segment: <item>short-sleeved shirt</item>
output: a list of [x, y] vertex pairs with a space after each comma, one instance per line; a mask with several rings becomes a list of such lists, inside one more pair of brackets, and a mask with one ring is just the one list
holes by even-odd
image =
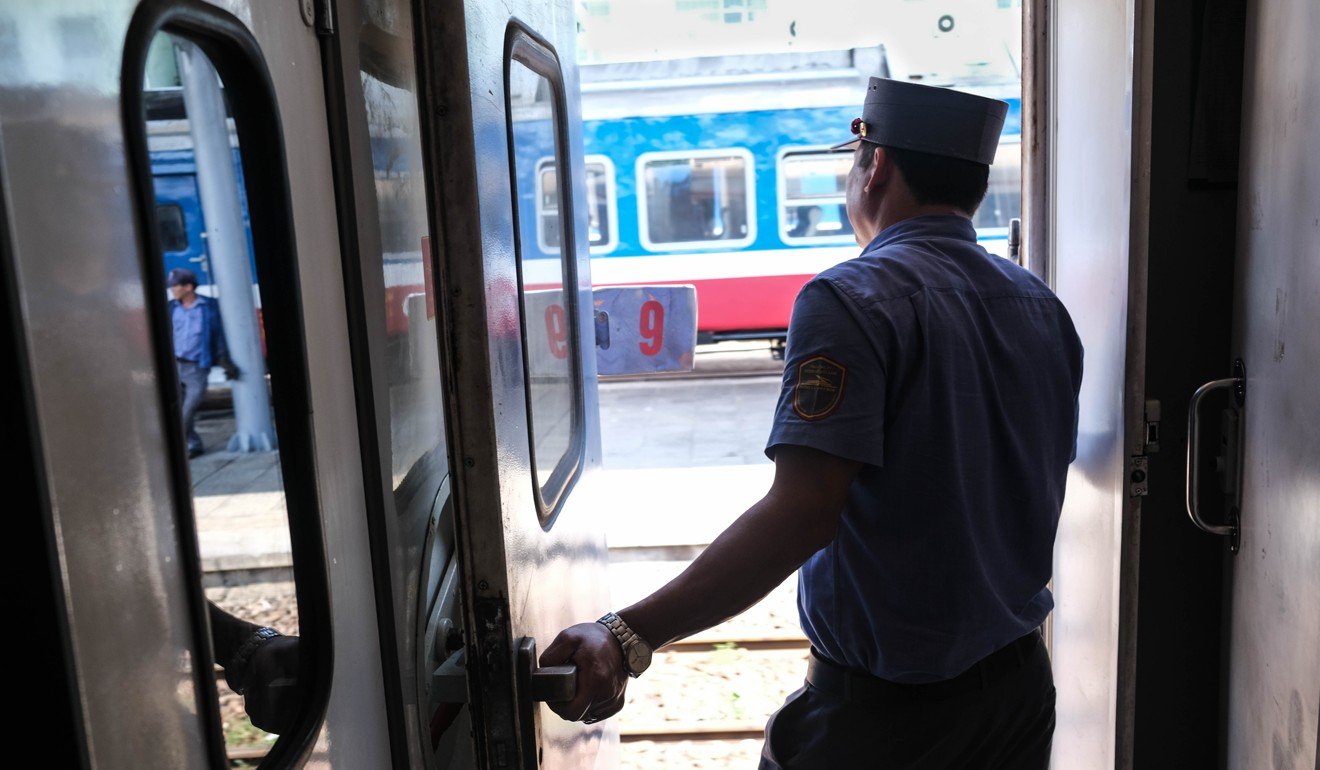
[[981, 248], [970, 220], [952, 215], [909, 218], [884, 229], [856, 258], [821, 273], [804, 287], [795, 302], [788, 337], [785, 375], [766, 454], [783, 444], [806, 446], [864, 464], [849, 491], [835, 540], [800, 567], [799, 608], [803, 628], [812, 645], [829, 660], [896, 682], [921, 683], [953, 678], [982, 658], [1040, 625], [1054, 605], [1047, 586], [1068, 465], [1075, 456], [1078, 394], [1082, 375], [1082, 348], [1068, 313], [1050, 289], [1034, 274]]

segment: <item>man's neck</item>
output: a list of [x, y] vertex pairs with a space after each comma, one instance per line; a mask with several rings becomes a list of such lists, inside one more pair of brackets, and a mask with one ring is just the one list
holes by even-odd
[[180, 298], [182, 304], [186, 309], [190, 309], [196, 304], [198, 297], [197, 293], [189, 293]]
[[873, 240], [876, 235], [893, 225], [905, 220], [921, 216], [940, 215], [953, 215], [970, 218], [966, 213], [955, 207], [945, 204], [925, 204], [907, 203], [891, 205], [882, 202], [871, 221], [873, 228], [867, 241]]

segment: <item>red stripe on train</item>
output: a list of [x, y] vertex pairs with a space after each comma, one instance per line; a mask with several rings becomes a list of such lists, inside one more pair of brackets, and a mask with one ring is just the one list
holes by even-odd
[[[811, 275], [790, 275], [648, 282], [648, 285], [692, 285], [696, 287], [698, 310], [698, 332], [713, 333], [752, 330], [783, 330], [787, 328], [793, 302], [798, 292]], [[408, 296], [424, 291], [422, 285], [400, 285], [386, 288], [387, 333], [393, 335], [407, 333], [408, 320], [404, 310], [404, 302]], [[533, 285], [528, 290], [551, 288], [551, 285]], [[598, 284], [608, 286], [633, 284]]]

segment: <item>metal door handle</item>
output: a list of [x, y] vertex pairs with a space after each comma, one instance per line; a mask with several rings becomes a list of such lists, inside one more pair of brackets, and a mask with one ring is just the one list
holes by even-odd
[[520, 684], [529, 695], [532, 701], [544, 702], [571, 701], [576, 696], [576, 665], [570, 664], [542, 667], [537, 666], [536, 643], [534, 637], [522, 637], [518, 644], [518, 659]]
[[1240, 394], [1245, 383], [1243, 377], [1233, 377], [1211, 381], [1198, 388], [1191, 398], [1188, 409], [1188, 436], [1186, 478], [1186, 501], [1188, 514], [1195, 525], [1202, 530], [1211, 534], [1234, 537], [1237, 535], [1237, 527], [1232, 525], [1217, 525], [1206, 522], [1199, 514], [1199, 468], [1200, 464], [1199, 447], [1199, 407], [1204, 397], [1214, 391], [1233, 388]]

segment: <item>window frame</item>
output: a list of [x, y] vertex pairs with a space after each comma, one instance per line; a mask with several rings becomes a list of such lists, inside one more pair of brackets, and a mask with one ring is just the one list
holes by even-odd
[[[595, 256], [608, 254], [618, 247], [618, 233], [616, 167], [612, 159], [608, 156], [600, 154], [584, 155], [584, 169], [593, 164], [601, 165], [604, 169], [606, 205], [606, 216], [610, 224], [610, 237], [598, 245], [591, 244], [589, 233], [588, 238], [589, 253]], [[550, 245], [546, 242], [542, 216], [544, 212], [542, 205], [542, 174], [545, 166], [556, 163], [555, 158], [543, 157], [537, 161], [535, 173], [535, 194], [537, 222], [537, 245], [541, 252], [548, 255], [559, 253], [559, 247]], [[590, 188], [590, 179], [586, 178], [585, 182]]]
[[[775, 163], [776, 175], [776, 219], [780, 240], [786, 245], [853, 245], [856, 241], [855, 234], [816, 236], [789, 236], [788, 222], [783, 214], [788, 206], [787, 185], [784, 160], [790, 155], [803, 154], [836, 155], [847, 155], [848, 151], [830, 151], [830, 145], [794, 145], [780, 148], [776, 155]], [[846, 206], [846, 189], [840, 196], [840, 204]]]
[[[556, 155], [554, 162], [561, 168], [571, 168], [570, 159], [573, 145], [569, 140], [567, 116], [568, 101], [561, 68], [553, 47], [515, 19], [509, 25], [503, 64], [503, 78], [514, 256], [519, 292], [518, 303], [529, 460], [529, 473], [539, 521], [544, 531], [552, 529], [565, 502], [584, 470], [586, 453], [585, 387], [583, 382], [582, 341], [576, 247], [568, 253], [556, 249], [561, 262], [563, 301], [568, 324], [570, 385], [572, 389], [572, 425], [568, 446], [543, 484], [537, 469], [536, 454], [536, 428], [534, 424], [526, 294], [523, 265], [525, 254], [522, 239], [523, 214], [520, 210], [518, 176], [510, 82], [511, 67], [516, 62], [547, 81], [550, 87]], [[576, 244], [571, 174], [558, 173], [561, 243]], [[533, 169], [535, 230], [541, 240], [540, 175], [542, 161], [538, 160]]]
[[[196, 518], [178, 403], [180, 389], [174, 361], [162, 249], [147, 134], [146, 62], [151, 42], [161, 33], [187, 38], [207, 56], [228, 92], [246, 95], [230, 103], [243, 171], [238, 180], [249, 214], [250, 236], [260, 278], [260, 302], [266, 322], [284, 331], [266, 338], [273, 418], [277, 433], [299, 614], [300, 680], [307, 682], [295, 725], [275, 741], [259, 766], [263, 768], [298, 766], [309, 756], [325, 721], [333, 679], [334, 661], [329, 582], [317, 477], [312, 416], [306, 407], [311, 386], [284, 128], [279, 118], [279, 102], [261, 47], [249, 29], [230, 13], [202, 2], [145, 2], [136, 9], [126, 33], [120, 75], [120, 107], [137, 227], [140, 234], [139, 257], [148, 304], [143, 310], [149, 319], [168, 450], [167, 465], [175, 500], [175, 518], [184, 541], [196, 542]], [[216, 767], [223, 766], [225, 755], [207, 605], [201, 582], [200, 554], [185, 549], [191, 571], [200, 577], [185, 589], [189, 594], [193, 625], [207, 662], [195, 668], [206, 741]]]
[[[686, 251], [729, 251], [747, 248], [755, 242], [757, 235], [755, 171], [755, 159], [750, 149], [743, 147], [726, 147], [721, 148], [655, 151], [639, 154], [634, 166], [636, 191], [639, 241], [644, 249], [651, 252]], [[747, 233], [743, 238], [692, 241], [658, 242], [651, 239], [649, 231], [650, 223], [647, 211], [648, 198], [644, 172], [646, 164], [651, 162], [676, 159], [697, 160], [708, 158], [732, 157], [741, 157], [745, 163]]]

